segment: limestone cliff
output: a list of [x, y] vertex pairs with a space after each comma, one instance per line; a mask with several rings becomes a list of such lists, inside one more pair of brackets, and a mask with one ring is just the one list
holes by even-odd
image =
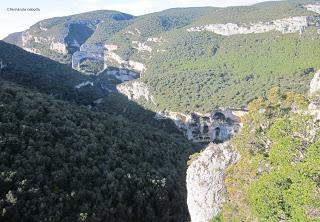
[[311, 82], [310, 83], [310, 94], [316, 93], [316, 92], [320, 91], [320, 70], [316, 72]]
[[100, 44], [88, 44], [86, 45], [82, 45], [79, 49], [79, 51], [76, 51], [72, 56], [72, 68], [79, 70], [77, 71], [82, 71], [80, 66], [82, 61], [86, 59], [89, 59], [96, 60], [104, 62], [104, 58], [105, 48]]
[[[192, 222], [207, 222], [219, 213], [225, 201], [226, 190], [225, 179], [225, 171], [227, 167], [235, 163], [240, 156], [232, 149], [232, 147], [228, 141], [225, 142], [218, 144], [211, 143], [199, 154], [191, 156], [190, 165], [188, 168], [186, 181], [188, 194], [187, 199], [188, 207]], [[308, 114], [315, 115], [316, 119], [320, 121], [320, 102], [317, 95], [320, 93], [320, 71], [315, 73], [315, 75], [310, 84], [310, 96], [311, 102], [309, 106]], [[246, 113], [237, 111], [238, 117]], [[189, 121], [187, 117], [184, 121]]]
[[293, 33], [297, 32], [302, 33], [306, 28], [310, 26], [314, 26], [318, 27], [320, 18], [317, 16], [302, 16], [298, 17], [292, 17], [266, 22], [262, 22], [246, 24], [236, 24], [232, 23], [220, 24], [211, 24], [190, 28], [186, 31], [193, 32], [197, 32], [206, 31], [213, 32], [220, 35], [228, 36], [241, 34], [262, 33], [273, 31], [278, 31], [282, 33], [282, 34]]
[[[223, 142], [228, 140], [239, 131], [241, 124], [241, 117], [247, 113], [247, 109], [224, 108], [220, 108], [205, 114], [197, 113], [185, 114], [177, 112], [167, 111], [156, 112], [155, 119], [170, 119], [174, 122], [178, 129], [183, 132], [187, 139], [197, 143], [202, 142], [206, 143], [213, 142]], [[117, 88], [118, 92], [126, 96], [131, 100], [138, 100], [141, 98], [151, 102], [156, 105], [156, 102], [148, 86], [143, 81], [139, 80], [118, 85]], [[108, 71], [109, 74], [119, 78], [127, 77], [127, 79], [122, 80], [130, 80], [131, 76], [129, 73], [118, 76], [117, 71]]]
[[305, 8], [310, 11], [316, 12], [316, 13], [320, 14], [320, 4], [307, 4], [309, 5], [305, 5]]
[[118, 92], [119, 92], [125, 95], [131, 100], [137, 100], [141, 98], [143, 98], [148, 101], [155, 103], [154, 97], [152, 96], [150, 91], [147, 85], [141, 81], [133, 81], [135, 82], [131, 82], [118, 85], [117, 88]]
[[197, 159], [193, 160], [187, 171], [187, 177], [186, 181], [188, 194], [187, 198], [187, 202], [192, 222], [207, 222], [219, 213], [223, 204], [225, 201], [226, 188], [224, 180], [225, 180], [225, 170], [228, 166], [236, 161], [237, 155], [232, 149], [229, 143], [226, 142], [222, 144], [217, 144], [211, 143], [204, 151], [200, 153]]
[[116, 45], [108, 45], [109, 44], [105, 45], [105, 47], [107, 50], [107, 54], [106, 52], [104, 59], [106, 61], [114, 62], [120, 68], [122, 68], [135, 71], [140, 73], [141, 76], [145, 71], [146, 69], [145, 65], [139, 62], [130, 60], [125, 60], [122, 58], [117, 54], [113, 51], [117, 50], [118, 46]]
[[184, 133], [188, 140], [192, 140], [194, 142], [221, 142], [225, 141], [229, 139], [238, 132], [241, 126], [241, 116], [246, 114], [248, 110], [242, 109], [220, 108], [221, 109], [214, 110], [210, 113], [202, 114], [200, 113], [184, 114], [176, 112], [167, 111], [159, 112], [155, 115], [157, 119], [167, 118], [173, 120], [177, 127], [179, 129]]
[[140, 74], [137, 72], [126, 69], [116, 68], [109, 68], [105, 70], [104, 73], [110, 76], [114, 76], [114, 77], [122, 82], [124, 82], [136, 79], [140, 77]]
[[319, 71], [315, 73], [314, 77], [311, 82], [310, 85], [310, 96], [311, 102], [308, 108], [309, 112], [316, 117], [317, 120], [320, 120], [320, 102], [318, 98], [319, 98], [320, 88], [320, 69]]
[[[27, 51], [36, 52], [41, 51], [40, 48], [46, 48], [59, 54], [67, 55], [68, 54], [72, 54], [79, 50], [80, 46], [93, 34], [97, 26], [101, 21], [97, 20], [72, 20], [64, 23], [62, 30], [59, 34], [48, 32], [46, 27], [42, 27], [40, 22], [37, 29], [36, 28], [24, 31], [21, 35], [22, 41], [22, 48], [29, 50]], [[38, 45], [38, 47], [33, 47], [34, 45]], [[81, 38], [78, 36], [81, 35]], [[77, 30], [76, 32], [73, 30]]]

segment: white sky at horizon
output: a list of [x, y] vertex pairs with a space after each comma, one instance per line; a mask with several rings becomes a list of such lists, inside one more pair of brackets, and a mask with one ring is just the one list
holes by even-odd
[[[0, 0], [0, 39], [2, 39], [11, 33], [26, 30], [32, 25], [41, 20], [54, 17], [63, 16], [91, 11], [104, 9], [109, 10], [115, 10], [134, 15], [141, 15], [164, 10], [169, 8], [184, 7], [195, 7], [208, 6], [223, 7], [232, 6], [249, 5], [265, 1], [267, 0], [46, 0]], [[11, 12], [7, 11], [7, 8], [39, 8], [41, 12]]]

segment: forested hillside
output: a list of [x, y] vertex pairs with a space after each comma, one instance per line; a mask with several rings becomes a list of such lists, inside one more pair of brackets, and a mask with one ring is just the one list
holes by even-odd
[[[185, 174], [188, 157], [192, 150], [190, 143], [169, 123], [158, 121], [158, 125], [149, 120], [154, 118], [154, 113], [147, 111], [118, 95], [116, 102], [112, 94], [107, 94], [102, 97], [104, 101], [95, 107], [87, 106], [90, 97], [84, 99], [79, 96], [89, 92], [93, 95], [98, 95], [93, 86], [83, 91], [74, 89], [74, 84], [89, 78], [63, 65], [23, 51], [1, 42], [0, 54], [3, 62], [0, 72], [0, 200], [0, 221], [149, 221], [185, 221], [189, 217], [186, 204]], [[128, 118], [138, 113], [135, 119]]]
[[154, 117], [156, 113], [146, 110], [134, 102], [129, 101], [126, 97], [116, 92], [111, 91], [118, 82], [111, 76], [87, 76], [74, 70], [70, 67], [51, 60], [44, 57], [27, 52], [15, 46], [0, 41], [0, 62], [2, 61], [4, 67], [1, 71], [1, 78], [20, 85], [28, 89], [50, 95], [55, 98], [68, 101], [80, 105], [89, 105], [92, 110], [106, 112], [112, 115], [119, 115], [137, 122], [142, 123], [147, 122], [155, 127], [165, 129], [170, 132], [178, 132], [172, 122], [168, 120], [157, 121]]
[[[0, 221], [115, 221], [156, 221], [185, 222], [190, 220], [187, 205], [187, 192], [191, 218], [200, 220], [212, 218], [212, 222], [285, 222], [320, 222], [320, 143], [320, 94], [314, 93], [320, 91], [320, 2], [312, 0], [286, 0], [262, 3], [250, 6], [219, 8], [210, 7], [194, 8], [177, 8], [139, 16], [135, 16], [115, 11], [102, 10], [40, 21], [25, 31], [8, 36], [0, 45]], [[204, 143], [193, 144], [184, 137], [178, 128], [190, 139], [195, 135], [206, 135], [210, 145], [207, 153]], [[193, 168], [189, 178], [192, 186], [186, 189], [186, 175], [187, 163]], [[201, 206], [209, 208], [202, 212]], [[313, 114], [318, 112], [318, 120]]]
[[[70, 67], [51, 60], [47, 58], [27, 52], [15, 46], [6, 43], [0, 40], [0, 59], [5, 66], [1, 71], [1, 77], [10, 81], [20, 84], [29, 89], [52, 95], [58, 98], [73, 101], [79, 100], [81, 102], [86, 103], [90, 102], [86, 98], [79, 99], [81, 92], [76, 92], [75, 86], [88, 81], [93, 81], [93, 78], [83, 75], [81, 75]], [[103, 94], [97, 87], [95, 90], [96, 94], [90, 99], [96, 99]], [[85, 95], [81, 96], [85, 97]]]
[[[165, 108], [187, 112], [197, 111], [204, 112], [210, 111], [213, 107], [220, 106], [224, 107], [233, 106], [239, 107], [244, 106], [258, 95], [262, 95], [275, 84], [285, 90], [295, 90], [301, 92], [307, 92], [309, 82], [320, 65], [317, 56], [320, 51], [319, 44], [320, 38], [316, 30], [310, 29], [301, 35], [297, 33], [284, 35], [272, 32], [262, 34], [236, 35], [225, 38], [208, 33], [191, 33], [184, 39], [178, 38], [167, 47], [168, 51], [154, 58], [155, 62], [149, 65], [149, 69], [145, 75], [145, 80], [150, 87], [160, 108]], [[182, 33], [177, 31], [177, 35]]]
[[[279, 88], [273, 88], [265, 98], [258, 98], [249, 104], [250, 113], [244, 118], [244, 126], [241, 131], [231, 142], [241, 157], [237, 163], [228, 169], [226, 179], [228, 198], [220, 215], [212, 221], [310, 221], [319, 221], [320, 203], [319, 191], [320, 161], [319, 157], [320, 147], [320, 123], [305, 111], [309, 101], [305, 96], [295, 93], [280, 94]], [[319, 102], [319, 94], [312, 99]]]

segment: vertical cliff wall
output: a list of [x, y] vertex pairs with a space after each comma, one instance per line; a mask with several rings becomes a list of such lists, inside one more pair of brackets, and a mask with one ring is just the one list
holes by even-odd
[[195, 160], [193, 160], [187, 171], [187, 178], [186, 180], [188, 193], [187, 202], [191, 219], [192, 222], [208, 222], [213, 217], [217, 215], [221, 209], [222, 205], [225, 201], [226, 188], [224, 180], [225, 180], [225, 170], [228, 166], [236, 161], [237, 155], [228, 142], [225, 143], [217, 144], [212, 143], [202, 152], [199, 155]]

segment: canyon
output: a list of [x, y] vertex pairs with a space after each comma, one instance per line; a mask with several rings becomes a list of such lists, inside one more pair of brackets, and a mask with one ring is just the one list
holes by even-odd
[[[158, 110], [157, 98], [153, 94], [153, 90], [144, 79], [145, 74], [150, 68], [149, 64], [142, 58], [149, 57], [158, 52], [166, 52], [167, 48], [156, 48], [152, 44], [159, 45], [167, 41], [158, 34], [146, 34], [142, 37], [143, 33], [138, 28], [125, 30], [123, 34], [130, 48], [145, 56], [131, 58], [121, 51], [123, 46], [108, 40], [100, 42], [86, 42], [93, 35], [104, 21], [100, 20], [87, 20], [66, 21], [63, 27], [62, 36], [45, 35], [50, 29], [40, 23], [39, 27], [41, 34], [27, 30], [21, 34], [22, 48], [28, 51], [38, 54], [44, 54], [41, 50], [45, 47], [54, 55], [53, 59], [58, 60], [63, 57], [74, 69], [88, 75], [98, 76], [103, 75], [112, 76], [122, 84], [116, 84], [117, 91], [131, 100], [137, 102], [141, 101], [150, 103], [155, 108], [151, 111], [156, 112], [154, 118], [159, 120], [166, 119], [172, 120], [188, 140], [194, 143], [203, 145], [203, 149], [191, 156], [186, 174], [187, 196], [188, 207], [192, 222], [207, 222], [219, 213], [226, 199], [225, 170], [240, 158], [230, 143], [230, 139], [240, 131], [242, 126], [241, 118], [249, 112], [246, 108], [222, 107], [214, 108], [208, 113], [191, 112], [187, 113], [165, 109]], [[320, 17], [316, 15], [307, 15], [303, 16], [294, 16], [266, 21], [247, 23], [212, 23], [180, 29], [186, 34], [185, 39], [200, 32], [211, 32], [220, 36], [258, 34], [276, 32], [284, 35], [296, 33], [304, 34], [307, 28], [319, 29]], [[318, 93], [320, 89], [320, 72], [316, 72], [310, 84], [310, 96]], [[309, 106], [309, 112], [320, 119], [319, 102], [315, 100]], [[320, 4], [310, 4], [303, 7], [308, 10], [320, 14]], [[94, 82], [86, 81], [74, 86], [75, 90], [88, 86], [94, 86]], [[83, 38], [74, 37], [71, 31], [75, 28], [82, 30]], [[157, 185], [165, 187], [165, 181], [160, 180], [151, 182]], [[215, 47], [213, 58], [219, 52], [219, 47]], [[182, 72], [189, 72], [194, 70], [183, 67]], [[0, 60], [0, 66], [1, 70], [5, 68], [5, 64]], [[102, 103], [102, 99], [98, 99], [93, 102], [97, 104]], [[169, 66], [175, 67], [174, 62], [169, 61]], [[134, 36], [136, 39], [129, 39], [127, 35]], [[192, 53], [192, 46], [186, 46]], [[181, 45], [187, 45], [187, 41], [183, 41]], [[171, 84], [170, 80], [166, 80], [167, 84]], [[208, 74], [212, 75], [212, 69]], [[108, 93], [113, 91], [107, 89]], [[218, 78], [218, 74], [213, 77]], [[224, 67], [228, 66], [225, 62]], [[187, 66], [191, 64], [182, 64]]]

